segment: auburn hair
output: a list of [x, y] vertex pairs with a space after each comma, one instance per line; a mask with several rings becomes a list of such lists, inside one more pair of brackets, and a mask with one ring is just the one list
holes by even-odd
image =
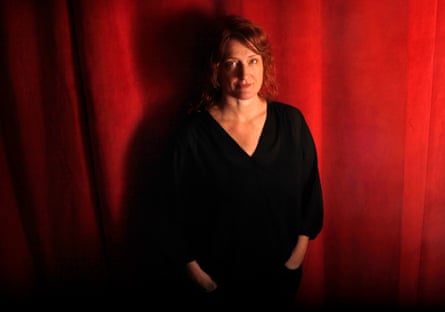
[[262, 57], [263, 65], [263, 83], [258, 95], [266, 99], [271, 99], [277, 95], [277, 85], [275, 77], [275, 68], [271, 46], [268, 36], [262, 27], [243, 17], [236, 15], [227, 15], [222, 17], [217, 21], [216, 28], [209, 34], [207, 44], [208, 51], [207, 56], [207, 63], [204, 76], [200, 100], [192, 107], [192, 111], [196, 111], [206, 109], [216, 104], [221, 96], [221, 90], [218, 78], [219, 65], [224, 61], [226, 48], [229, 41], [235, 39], [239, 41], [247, 47]]

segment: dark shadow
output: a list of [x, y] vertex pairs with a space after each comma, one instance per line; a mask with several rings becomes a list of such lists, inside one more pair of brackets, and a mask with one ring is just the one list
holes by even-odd
[[132, 300], [140, 301], [144, 304], [167, 303], [162, 300], [174, 291], [175, 275], [162, 251], [162, 224], [160, 215], [159, 200], [163, 176], [163, 159], [171, 137], [177, 129], [190, 104], [199, 100], [199, 86], [201, 82], [206, 51], [205, 37], [212, 24], [214, 19], [208, 15], [198, 11], [183, 11], [179, 14], [167, 14], [156, 8], [145, 7], [135, 21], [135, 36], [134, 41], [140, 80], [141, 84], [147, 86], [144, 115], [129, 145], [126, 161], [126, 192], [122, 209], [127, 212], [126, 265], [127, 269], [116, 280], [118, 294], [128, 294]]

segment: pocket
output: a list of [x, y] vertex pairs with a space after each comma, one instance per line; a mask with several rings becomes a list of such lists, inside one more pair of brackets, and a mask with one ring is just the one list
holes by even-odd
[[302, 277], [302, 266], [296, 269], [289, 269], [283, 265], [280, 276], [280, 287], [282, 290], [287, 292], [294, 293], [298, 290]]

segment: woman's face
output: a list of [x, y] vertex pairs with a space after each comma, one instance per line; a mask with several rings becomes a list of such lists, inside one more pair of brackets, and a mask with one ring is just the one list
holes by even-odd
[[246, 100], [257, 96], [262, 86], [263, 80], [263, 64], [262, 57], [251, 50], [244, 45], [238, 40], [232, 39], [228, 43], [224, 52], [225, 57], [219, 66], [218, 78], [221, 86], [222, 95], [233, 97], [237, 99]]

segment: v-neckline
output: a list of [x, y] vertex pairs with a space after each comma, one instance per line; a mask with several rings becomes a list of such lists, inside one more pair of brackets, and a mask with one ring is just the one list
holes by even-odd
[[259, 135], [258, 140], [252, 154], [249, 154], [232, 136], [210, 113], [210, 112], [206, 110], [205, 112], [212, 122], [219, 130], [239, 151], [250, 159], [254, 157], [257, 153], [260, 147], [263, 140], [265, 129], [268, 123], [270, 116], [269, 102], [267, 102], [266, 105], [266, 116]]

